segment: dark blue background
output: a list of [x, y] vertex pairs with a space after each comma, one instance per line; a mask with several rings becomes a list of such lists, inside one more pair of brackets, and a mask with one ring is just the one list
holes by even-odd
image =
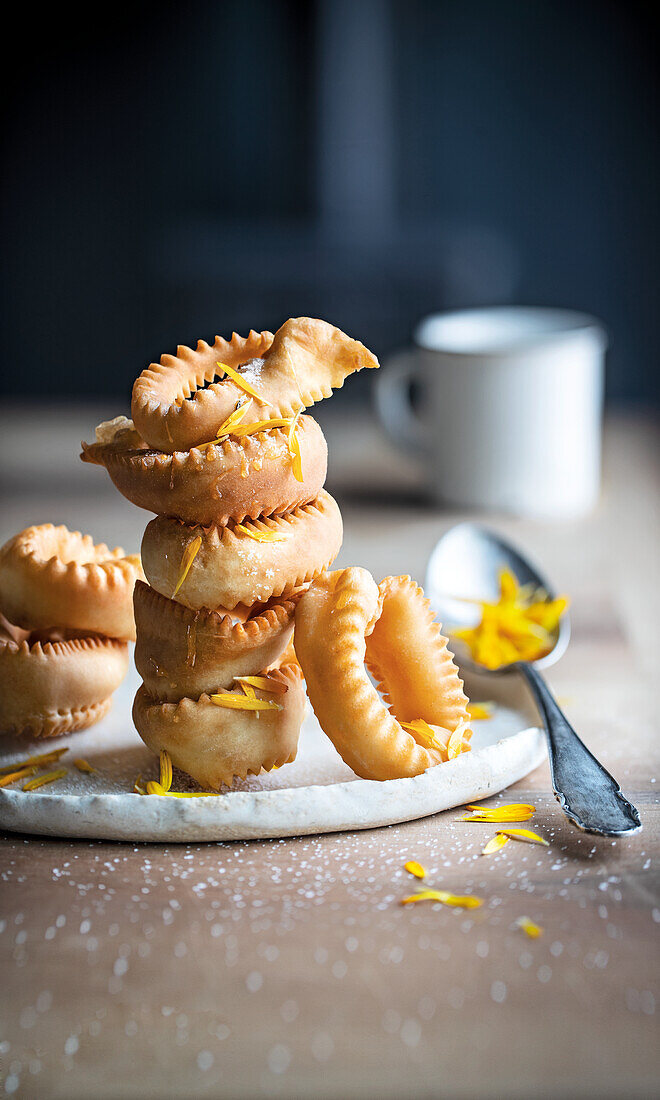
[[[612, 333], [608, 385], [609, 399], [651, 403], [658, 398], [658, 101], [652, 26], [639, 6], [559, 0], [319, 0], [228, 0], [224, 2], [88, 7], [86, 21], [56, 6], [45, 17], [26, 7], [20, 32], [5, 49], [8, 112], [3, 177], [3, 372], [8, 393], [59, 397], [117, 395], [126, 404], [132, 380], [145, 364], [177, 344], [250, 328], [274, 328], [291, 314], [322, 315], [368, 343], [380, 356], [407, 340], [416, 319], [431, 309], [508, 302], [567, 306], [596, 313]], [[367, 389], [362, 377], [350, 388], [353, 400]]]

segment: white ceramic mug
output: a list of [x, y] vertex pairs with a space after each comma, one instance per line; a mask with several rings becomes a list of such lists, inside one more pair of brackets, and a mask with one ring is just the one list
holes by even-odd
[[[396, 443], [425, 459], [428, 489], [434, 500], [471, 507], [491, 508], [531, 516], [564, 518], [584, 513], [596, 504], [600, 483], [601, 429], [606, 332], [595, 318], [568, 310], [524, 307], [497, 307], [431, 315], [420, 322], [414, 333], [414, 346], [393, 356], [376, 379], [376, 404], [382, 424]], [[422, 394], [413, 409], [410, 397], [410, 382], [418, 382]]]

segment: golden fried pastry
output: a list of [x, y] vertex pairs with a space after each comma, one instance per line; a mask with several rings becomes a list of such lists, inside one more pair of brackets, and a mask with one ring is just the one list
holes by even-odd
[[392, 712], [400, 722], [411, 722], [418, 718], [452, 731], [468, 717], [467, 700], [453, 657], [422, 589], [408, 576], [386, 577], [378, 587], [381, 611], [366, 640], [366, 665], [386, 695]]
[[[148, 524], [142, 541], [142, 559], [148, 583], [157, 591], [193, 609], [222, 607], [230, 610], [238, 604], [250, 605], [286, 595], [310, 581], [333, 561], [340, 549], [342, 538], [342, 520], [336, 501], [322, 489], [316, 500], [277, 518], [265, 518], [245, 524], [222, 527], [187, 526], [177, 520], [159, 516]], [[181, 582], [185, 552], [197, 538], [202, 540]]]
[[122, 417], [98, 426], [95, 444], [83, 444], [82, 460], [105, 466], [118, 489], [136, 505], [157, 513], [144, 532], [142, 555], [149, 584], [135, 586], [135, 612], [138, 630], [135, 661], [143, 683], [134, 703], [134, 721], [145, 743], [155, 751], [168, 750], [175, 765], [216, 790], [222, 783], [293, 759], [304, 706], [301, 669], [292, 642], [292, 622], [300, 590], [334, 561], [342, 541], [341, 517], [335, 501], [322, 490], [327, 470], [327, 447], [320, 427], [301, 411], [333, 393], [353, 371], [379, 366], [376, 358], [360, 343], [325, 321], [296, 317], [285, 322], [274, 336], [267, 332], [180, 348], [143, 371], [133, 386], [132, 421]]
[[[163, 355], [160, 362], [144, 370], [134, 384], [131, 410], [135, 428], [151, 447], [167, 452], [185, 451], [214, 438], [220, 425], [230, 415], [245, 392], [256, 395], [260, 418], [290, 417], [331, 394], [333, 389], [341, 387], [348, 375], [365, 367], [378, 367], [378, 361], [365, 346], [324, 321], [308, 318], [293, 318], [286, 321], [273, 337], [269, 332], [252, 332], [245, 340], [234, 333], [231, 342], [218, 337], [212, 346], [201, 340], [195, 350], [179, 346], [176, 356]], [[228, 366], [227, 377], [217, 382], [224, 368]]]
[[135, 639], [132, 596], [135, 580], [143, 575], [138, 555], [125, 556], [121, 547], [110, 550], [103, 544], [95, 545], [91, 536], [69, 531], [65, 526], [44, 525], [27, 528], [9, 540], [0, 550], [0, 609], [12, 623], [29, 630], [59, 628], [95, 633], [122, 640]]
[[[289, 664], [299, 664], [295, 651], [293, 633], [286, 648], [277, 662], [278, 667]], [[302, 595], [302, 591], [298, 594], [294, 594], [290, 599], [298, 597]]]
[[295, 758], [305, 704], [302, 676], [298, 665], [288, 665], [269, 673], [275, 691], [268, 693], [257, 689], [254, 696], [273, 708], [261, 711], [234, 709], [213, 703], [213, 697], [205, 694], [196, 701], [186, 697], [177, 703], [155, 703], [149, 696], [144, 686], [138, 690], [133, 707], [133, 720], [142, 740], [156, 753], [166, 749], [174, 765], [192, 777], [201, 785], [218, 791], [223, 784], [231, 785], [234, 777], [243, 778], [291, 761]]
[[194, 611], [161, 595], [148, 585], [137, 582], [134, 595], [137, 641], [135, 649], [135, 664], [151, 699], [160, 702], [174, 702], [185, 696], [195, 699], [202, 695], [229, 689], [235, 677], [260, 673], [283, 660], [292, 636], [294, 611], [301, 593], [244, 611], [240, 621], [235, 621], [235, 613], [223, 609]]
[[[445, 760], [449, 734], [462, 730], [464, 743], [469, 738], [467, 701], [456, 666], [421, 589], [409, 577], [387, 578], [378, 588], [366, 569], [351, 568], [318, 576], [301, 599], [296, 611], [294, 643], [307, 685], [307, 691], [318, 721], [345, 761], [361, 778], [382, 780], [414, 776]], [[392, 710], [388, 710], [364, 671], [365, 659]], [[410, 733], [400, 724], [414, 723]]]
[[156, 514], [175, 517], [189, 523], [226, 525], [229, 521], [283, 513], [314, 499], [322, 487], [327, 473], [327, 444], [319, 426], [310, 416], [301, 416], [297, 425], [302, 473], [302, 482], [295, 477], [289, 446], [288, 431], [281, 427], [240, 438], [226, 438], [205, 448], [170, 454], [147, 449], [129, 420], [122, 417], [99, 427], [102, 441], [83, 445], [82, 461], [105, 466], [114, 484], [131, 502]]
[[90, 726], [102, 717], [111, 705], [111, 695], [125, 676], [128, 664], [128, 646], [124, 642], [97, 636], [68, 638], [55, 635], [50, 641], [45, 632], [38, 641], [29, 633], [5, 623], [0, 626], [0, 732], [10, 734], [26, 733], [34, 737], [54, 737]]

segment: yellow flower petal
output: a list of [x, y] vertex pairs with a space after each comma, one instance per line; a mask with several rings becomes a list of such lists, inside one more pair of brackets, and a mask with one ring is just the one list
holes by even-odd
[[160, 763], [160, 785], [165, 792], [169, 791], [172, 783], [173, 774], [171, 758], [166, 750], [161, 750], [159, 759]]
[[78, 758], [74, 759], [73, 763], [77, 770], [83, 773], [92, 774], [96, 774], [96, 769], [91, 766], [84, 758]]
[[293, 418], [272, 418], [270, 419], [265, 419], [238, 426], [232, 433], [233, 437], [241, 438], [250, 435], [285, 427], [289, 428], [292, 422]]
[[22, 768], [13, 772], [7, 773], [0, 778], [0, 788], [8, 786], [22, 779], [35, 774], [38, 768], [35, 764], [31, 766]]
[[8, 772], [12, 772], [22, 768], [34, 765], [38, 767], [42, 767], [58, 760], [62, 756], [70, 750], [67, 747], [49, 751], [45, 753], [33, 755], [21, 761], [0, 767], [0, 775]]
[[505, 829], [501, 830], [497, 830], [497, 833], [504, 835], [513, 839], [517, 839], [531, 843], [537, 843], [545, 846], [549, 846], [548, 841], [538, 834], [530, 830], [522, 829]]
[[218, 429], [216, 437], [212, 440], [205, 443], [197, 444], [196, 449], [201, 450], [216, 444], [221, 441], [222, 437], [232, 434], [234, 429], [241, 423], [246, 413], [252, 402], [252, 398], [248, 396], [247, 400], [240, 401], [234, 410], [223, 422]]
[[230, 434], [234, 428], [241, 424], [246, 414], [252, 403], [253, 398], [249, 397], [239, 402], [234, 410], [225, 420], [220, 426], [217, 432], [217, 438]]
[[424, 879], [427, 873], [424, 867], [419, 863], [415, 861], [407, 861], [404, 869], [414, 876], [419, 879]]
[[481, 807], [477, 805], [471, 805], [466, 808], [475, 811], [471, 814], [465, 816], [459, 820], [485, 823], [516, 822], [529, 820], [535, 812], [535, 806], [523, 804], [510, 804], [494, 807]]
[[493, 854], [498, 851], [508, 843], [509, 839], [507, 836], [498, 834], [490, 840], [486, 844], [482, 851], [481, 855], [488, 855]]
[[505, 567], [500, 570], [499, 576], [500, 598], [501, 601], [514, 601], [519, 590], [519, 584], [517, 578], [509, 568]]
[[483, 903], [483, 899], [473, 896], [457, 896], [445, 891], [428, 889], [402, 899], [401, 904], [411, 904], [428, 900], [440, 902], [451, 907], [474, 908], [481, 906]]
[[534, 923], [529, 917], [522, 916], [514, 923], [531, 938], [537, 938], [543, 935], [543, 928]]
[[234, 531], [243, 534], [260, 543], [275, 542], [281, 542], [286, 541], [286, 536], [272, 531], [263, 531], [256, 528], [250, 528], [241, 523], [234, 524]]
[[452, 760], [462, 752], [466, 750], [464, 742], [464, 737], [467, 727], [467, 722], [464, 718], [459, 723], [455, 730], [451, 734], [447, 747], [448, 760]]
[[400, 726], [413, 734], [417, 735], [416, 739], [426, 746], [446, 754], [447, 750], [447, 746], [441, 743], [437, 738], [434, 729], [424, 719], [416, 719], [410, 722], [401, 722]]
[[149, 781], [146, 785], [147, 794], [152, 795], [165, 795], [167, 792], [163, 787], [158, 781]]
[[474, 661], [492, 670], [522, 660], [534, 660], [544, 655], [550, 650], [560, 617], [569, 603], [564, 596], [550, 601], [546, 592], [531, 585], [520, 586], [515, 576], [509, 568], [500, 570], [499, 579], [500, 594], [497, 602], [479, 601], [481, 609], [481, 621], [476, 627], [454, 631], [453, 636], [464, 643], [470, 650]]
[[171, 790], [167, 790], [157, 781], [149, 781], [145, 786], [142, 782], [140, 774], [136, 780], [134, 786], [134, 792], [143, 795], [154, 795], [162, 797], [183, 799], [190, 798], [219, 797], [219, 792], [176, 792]]
[[486, 807], [479, 803], [467, 805], [467, 809], [480, 813], [485, 813], [506, 811], [517, 812], [521, 811], [530, 813], [534, 813], [536, 809], [534, 805], [530, 804], [503, 804], [493, 807]]
[[157, 793], [164, 797], [184, 799], [190, 798], [220, 797], [219, 792], [177, 792], [160, 790]]
[[288, 447], [292, 462], [292, 471], [296, 480], [302, 482], [303, 478], [300, 447], [296, 429], [301, 409], [293, 419], [289, 429], [288, 438]]
[[284, 694], [287, 690], [286, 685], [273, 679], [266, 675], [261, 676], [237, 676], [233, 679], [242, 685], [250, 685], [263, 691], [276, 694]]
[[210, 699], [215, 705], [231, 709], [251, 711], [282, 710], [281, 705], [269, 700], [261, 700], [257, 698], [250, 698], [237, 693], [217, 693], [210, 695]]
[[197, 536], [188, 544], [183, 552], [179, 577], [175, 588], [172, 594], [172, 599], [176, 596], [181, 588], [186, 578], [194, 560], [198, 553], [202, 543], [202, 536]]
[[269, 404], [262, 396], [255, 387], [250, 384], [237, 370], [223, 363], [217, 362], [217, 367], [228, 376], [227, 377], [242, 389], [246, 393], [263, 405]]
[[22, 791], [32, 791], [44, 785], [52, 783], [66, 776], [67, 770], [63, 768], [31, 780], [23, 786]]
[[491, 718], [495, 709], [495, 704], [492, 702], [486, 702], [480, 703], [472, 702], [468, 704], [468, 713], [471, 720], [485, 720]]

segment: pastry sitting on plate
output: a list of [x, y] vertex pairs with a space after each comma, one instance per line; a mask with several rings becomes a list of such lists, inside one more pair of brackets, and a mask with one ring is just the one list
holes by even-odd
[[379, 364], [365, 346], [326, 322], [307, 317], [287, 320], [275, 334], [266, 331], [179, 348], [142, 372], [133, 386], [132, 421], [121, 417], [97, 428], [97, 442], [83, 446], [83, 460], [105, 466], [116, 486], [129, 500], [157, 514], [145, 530], [141, 553], [148, 584], [136, 586], [136, 665], [143, 679], [132, 713], [139, 733], [153, 751], [167, 750], [174, 765], [211, 789], [294, 760], [305, 703], [302, 676], [291, 646], [296, 605], [311, 582], [331, 565], [342, 544], [342, 521], [336, 502], [323, 488], [327, 469], [327, 446], [320, 426], [304, 411], [342, 385], [350, 373]]
[[[328, 450], [319, 425], [302, 411], [333, 392], [354, 371], [379, 365], [365, 346], [323, 321], [300, 317], [285, 322], [274, 336], [267, 332], [180, 348], [143, 371], [133, 386], [132, 421], [121, 417], [98, 427], [96, 443], [83, 446], [83, 460], [105, 466], [118, 489], [131, 501], [157, 514], [145, 529], [141, 556], [148, 583], [135, 586], [136, 664], [143, 681], [134, 702], [133, 719], [144, 742], [171, 763], [211, 790], [294, 760], [304, 708], [304, 683], [320, 724], [346, 762], [363, 778], [382, 780], [418, 774], [469, 749], [467, 699], [447, 645], [420, 589], [408, 578], [388, 578], [378, 587], [365, 569], [327, 572], [342, 544], [342, 521], [335, 501], [323, 488]], [[383, 699], [365, 674], [364, 662], [378, 681]]]
[[128, 667], [128, 641], [136, 637], [132, 601], [134, 582], [143, 575], [138, 555], [125, 556], [121, 548], [110, 550], [103, 544], [95, 545], [91, 537], [47, 524], [28, 528], [10, 539], [0, 550], [0, 733], [53, 737], [90, 726], [104, 716], [111, 704], [111, 696], [122, 680]]

